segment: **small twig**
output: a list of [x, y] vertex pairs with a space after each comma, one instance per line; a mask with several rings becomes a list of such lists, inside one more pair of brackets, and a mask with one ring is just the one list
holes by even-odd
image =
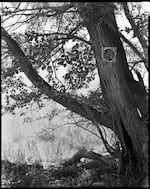
[[131, 25], [134, 32], [134, 33], [139, 40], [143, 49], [145, 57], [145, 65], [147, 69], [148, 67], [148, 62], [147, 57], [148, 59], [147, 54], [148, 54], [147, 52], [148, 46], [145, 39], [144, 38], [141, 34], [141, 33], [138, 28], [134, 21], [132, 16], [130, 12], [126, 1], [125, 3], [124, 1], [123, 5], [124, 11], [127, 18], [130, 24]]
[[72, 34], [71, 33], [73, 32], [69, 33], [55, 32], [47, 34], [45, 33], [46, 34], [42, 34], [34, 33], [38, 36], [50, 36], [54, 35], [63, 36], [67, 36], [64, 38], [54, 38], [54, 40], [63, 40], [72, 39], [76, 39], [86, 43], [86, 44], [91, 45], [91, 42], [88, 41], [80, 37], [76, 36]]
[[125, 3], [124, 1], [123, 5], [124, 11], [127, 18], [129, 22], [132, 27], [133, 30], [135, 34], [139, 40], [143, 48], [144, 50], [144, 48], [148, 48], [148, 47], [145, 40], [138, 29], [137, 25], [136, 25], [130, 12], [126, 1]]

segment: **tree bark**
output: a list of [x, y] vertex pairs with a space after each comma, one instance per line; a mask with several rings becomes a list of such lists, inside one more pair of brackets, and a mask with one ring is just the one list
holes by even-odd
[[[110, 108], [113, 113], [115, 121], [114, 132], [118, 131], [118, 132], [122, 137], [121, 141], [123, 149], [125, 149], [125, 153], [123, 156], [123, 163], [124, 167], [122, 169], [124, 173], [128, 170], [132, 171], [140, 173], [143, 172], [144, 167], [143, 160], [143, 156], [142, 147], [147, 130], [146, 125], [142, 122], [138, 113], [136, 109], [139, 109], [142, 115], [147, 113], [146, 104], [147, 104], [145, 98], [146, 94], [143, 88], [142, 89], [140, 83], [134, 80], [131, 72], [129, 71], [126, 56], [119, 36], [113, 29], [114, 27], [117, 31], [117, 25], [115, 20], [114, 11], [114, 7], [110, 3], [106, 3], [105, 7], [99, 3], [87, 3], [80, 6], [80, 14], [90, 35], [92, 46], [95, 56], [97, 62], [97, 66], [99, 74], [102, 91], [104, 95], [106, 102], [108, 102]], [[103, 60], [102, 55], [102, 47], [117, 47], [116, 60], [112, 62]], [[131, 167], [130, 162], [133, 162]]]
[[112, 157], [107, 157], [99, 154], [92, 151], [88, 151], [88, 150], [84, 148], [76, 152], [73, 156], [74, 157], [72, 157], [63, 163], [63, 166], [67, 166], [78, 165], [76, 164], [80, 163], [81, 158], [86, 158], [92, 160], [93, 160], [98, 163], [106, 167], [110, 167], [109, 166], [113, 168], [114, 166], [114, 158]]

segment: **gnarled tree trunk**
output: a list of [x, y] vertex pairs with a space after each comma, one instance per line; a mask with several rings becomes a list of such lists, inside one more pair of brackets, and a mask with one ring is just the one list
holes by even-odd
[[[123, 164], [122, 169], [122, 173], [127, 174], [131, 173], [136, 177], [134, 178], [139, 178], [139, 174], [144, 173], [143, 153], [142, 148], [147, 131], [147, 127], [142, 121], [138, 113], [137, 109], [139, 109], [141, 114], [143, 115], [147, 114], [146, 101], [146, 92], [140, 82], [134, 81], [132, 74], [128, 68], [127, 61], [124, 49], [121, 41], [117, 32], [118, 31], [115, 19], [114, 12], [114, 7], [109, 3], [85, 3], [80, 6], [80, 14], [89, 32], [93, 49], [97, 63], [98, 70], [103, 94], [106, 101], [111, 110], [114, 117], [114, 132], [120, 135], [122, 147], [124, 150], [124, 154], [122, 154], [122, 158]], [[116, 58], [112, 61], [105, 61], [102, 56], [102, 47], [116, 47]]]

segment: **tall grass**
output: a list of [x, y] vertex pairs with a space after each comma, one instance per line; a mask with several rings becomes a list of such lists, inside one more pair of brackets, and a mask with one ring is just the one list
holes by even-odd
[[103, 151], [104, 147], [101, 140], [96, 137], [90, 133], [80, 128], [76, 127], [67, 127], [67, 125], [64, 129], [64, 127], [59, 130], [58, 129], [56, 133], [52, 133], [54, 134], [53, 140], [50, 139], [48, 140], [43, 139], [42, 137], [38, 135], [34, 138], [28, 138], [22, 142], [22, 141], [16, 143], [8, 142], [6, 144], [2, 144], [2, 159], [6, 160], [6, 159], [10, 161], [11, 162], [22, 163], [26, 163], [31, 164], [35, 162], [38, 162], [46, 167], [49, 165], [47, 164], [55, 163], [59, 163], [61, 160], [69, 158], [77, 151], [81, 148], [84, 147], [91, 150], [96, 149], [96, 151], [101, 152]]

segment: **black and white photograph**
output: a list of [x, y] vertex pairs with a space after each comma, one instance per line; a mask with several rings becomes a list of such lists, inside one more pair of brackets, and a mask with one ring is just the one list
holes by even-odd
[[149, 187], [149, 66], [149, 41], [150, 7], [150, 1], [128, 2], [74, 2], [70, 1], [16, 2], [0, 2], [1, 36], [1, 188], [71, 188], [134, 187]]

